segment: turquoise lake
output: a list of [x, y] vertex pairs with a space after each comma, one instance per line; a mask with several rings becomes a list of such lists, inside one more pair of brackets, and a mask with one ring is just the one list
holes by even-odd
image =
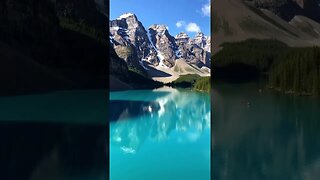
[[212, 140], [212, 178], [216, 180], [246, 180], [250, 179], [267, 180], [319, 180], [320, 174], [320, 99], [316, 97], [303, 97], [286, 95], [265, 89], [265, 83], [249, 82], [247, 83], [217, 83], [213, 85], [212, 95], [213, 107], [212, 131], [213, 135]]
[[183, 180], [210, 180], [210, 143], [210, 96], [206, 93], [200, 93], [187, 90], [181, 90], [169, 88], [160, 88], [153, 90], [138, 90], [115, 92], [110, 93], [109, 113], [110, 129], [110, 180]]
[[[209, 94], [177, 89], [163, 88], [155, 90], [143, 90], [116, 92], [111, 92], [109, 108], [106, 100], [108, 92], [99, 90], [81, 91], [64, 91], [32, 95], [0, 97], [0, 167], [3, 171], [1, 178], [6, 179], [56, 180], [54, 179], [69, 180], [105, 179], [118, 180], [126, 179], [135, 180], [168, 180], [175, 179], [205, 180], [209, 179], [224, 180], [270, 179], [316, 180], [320, 177], [320, 99], [313, 97], [297, 97], [274, 92], [264, 88], [265, 84], [253, 83], [217, 83], [213, 85], [211, 96], [212, 106]], [[210, 115], [213, 121], [210, 127]], [[212, 127], [212, 137], [209, 135]], [[108, 118], [110, 126], [108, 131]], [[108, 163], [110, 168], [108, 173]]]

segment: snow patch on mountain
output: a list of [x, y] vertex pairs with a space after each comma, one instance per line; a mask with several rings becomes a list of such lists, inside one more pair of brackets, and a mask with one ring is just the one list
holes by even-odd
[[162, 55], [160, 51], [157, 50], [157, 55], [160, 61], [164, 60], [164, 56]]
[[150, 32], [147, 32], [147, 35], [150, 43], [152, 47], [152, 48], [156, 49], [156, 48], [153, 43], [152, 41]]
[[[147, 30], [133, 13], [125, 13], [115, 20], [110, 21], [110, 41], [115, 49], [118, 49], [121, 53], [126, 55], [125, 60], [129, 66], [151, 71], [149, 66], [165, 72], [173, 71], [173, 67], [175, 66], [179, 59], [185, 62], [185, 66], [198, 66], [199, 70], [203, 66], [210, 67], [210, 54], [208, 46], [210, 46], [208, 39], [211, 37], [207, 37], [202, 33], [198, 33], [194, 38], [190, 38], [186, 33], [182, 32], [174, 37], [169, 34], [167, 26], [156, 24], [150, 26]], [[134, 53], [130, 55], [131, 48]], [[129, 47], [129, 50], [122, 47]]]
[[130, 17], [130, 16], [134, 16], [134, 14], [132, 13], [126, 13], [122, 15], [118, 18], [116, 19], [119, 20], [124, 19]]
[[175, 51], [176, 57], [181, 58], [181, 52], [178, 50]]

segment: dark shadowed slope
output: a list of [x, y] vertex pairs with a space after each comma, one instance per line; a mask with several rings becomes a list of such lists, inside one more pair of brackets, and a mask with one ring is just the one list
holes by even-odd
[[107, 88], [107, 48], [105, 44], [106, 38], [104, 34], [107, 23], [107, 17], [98, 11], [95, 2], [90, 0], [63, 0], [51, 1], [47, 0], [41, 1], [5, 0], [0, 2], [0, 37], [1, 51], [0, 56], [1, 78], [1, 94], [14, 93], [35, 93], [41, 91], [47, 91], [61, 89], [74, 89], [103, 88]]
[[[269, 9], [263, 9], [258, 7], [253, 3], [249, 1], [237, 0], [215, 0], [212, 13], [213, 24], [212, 22], [213, 30], [213, 48], [215, 52], [219, 50], [219, 46], [224, 42], [229, 42], [242, 41], [248, 39], [276, 39], [290, 46], [307, 46], [320, 45], [320, 38], [319, 23], [305, 16], [299, 16], [299, 14], [295, 14], [289, 22], [277, 15]], [[305, 30], [305, 26], [308, 26], [309, 31]]]

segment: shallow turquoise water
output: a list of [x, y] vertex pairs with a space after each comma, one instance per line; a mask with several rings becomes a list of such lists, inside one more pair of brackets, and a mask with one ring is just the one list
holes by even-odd
[[118, 92], [111, 92], [109, 108], [110, 112], [110, 180], [170, 180], [210, 180], [210, 98], [209, 94], [165, 88], [154, 90], [141, 90]]

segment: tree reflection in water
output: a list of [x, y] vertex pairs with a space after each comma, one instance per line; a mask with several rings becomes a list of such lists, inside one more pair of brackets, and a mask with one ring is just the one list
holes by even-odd
[[[214, 118], [212, 122], [213, 141], [212, 146], [212, 171], [213, 179], [221, 179], [230, 180], [237, 179], [241, 180], [254, 179], [271, 179], [275, 180], [292, 179], [317, 180], [320, 176], [320, 130], [320, 123], [319, 119], [320, 105], [319, 99], [312, 97], [299, 97], [273, 93], [265, 90], [261, 94], [258, 90], [262, 87], [255, 83], [231, 84], [232, 83], [216, 84], [213, 88], [213, 108]], [[242, 104], [243, 100], [251, 102], [251, 107]]]
[[134, 153], [139, 150], [146, 139], [150, 139], [156, 141], [166, 141], [170, 134], [174, 132], [187, 132], [188, 141], [192, 141], [201, 135], [205, 129], [210, 127], [210, 98], [208, 94], [189, 91], [184, 91], [168, 88], [161, 88], [153, 91], [133, 91], [131, 96], [129, 92], [127, 99], [122, 96], [115, 94], [111, 95], [110, 108], [110, 115], [113, 121], [110, 125], [110, 143], [120, 147], [125, 153]]

